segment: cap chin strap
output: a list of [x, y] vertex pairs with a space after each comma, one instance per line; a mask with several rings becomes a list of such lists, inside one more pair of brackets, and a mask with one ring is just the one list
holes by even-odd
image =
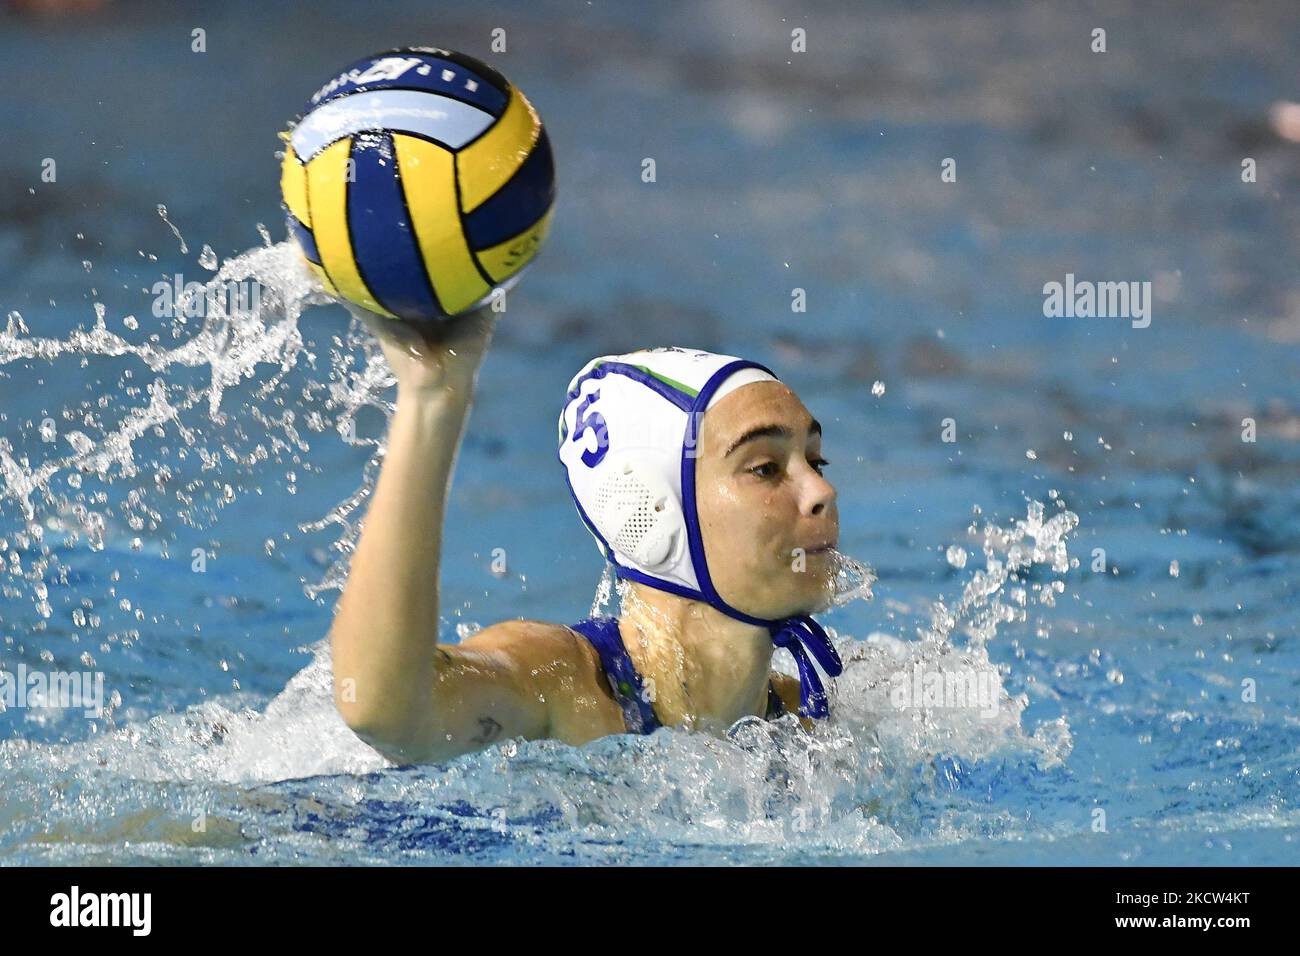
[[843, 669], [841, 660], [824, 628], [807, 613], [780, 619], [763, 619], [748, 615], [728, 605], [713, 585], [707, 567], [697, 516], [695, 486], [695, 456], [687, 453], [698, 447], [699, 422], [713, 394], [728, 376], [743, 368], [758, 368], [771, 373], [763, 365], [738, 359], [720, 368], [698, 393], [688, 414], [687, 435], [683, 443], [681, 476], [682, 502], [689, 548], [701, 595], [709, 605], [733, 618], [748, 623], [767, 627], [774, 644], [789, 650], [795, 658], [800, 677], [800, 716], [822, 719], [829, 715], [828, 699], [823, 683], [809, 657], [809, 651], [830, 677], [840, 676]]
[[799, 615], [772, 626], [770, 631], [774, 645], [788, 649], [795, 658], [799, 670], [801, 685], [801, 702], [799, 711], [802, 716], [820, 719], [829, 716], [828, 698], [819, 676], [809, 660], [809, 650], [829, 676], [836, 677], [842, 673], [843, 667], [841, 660], [824, 629], [810, 615]]

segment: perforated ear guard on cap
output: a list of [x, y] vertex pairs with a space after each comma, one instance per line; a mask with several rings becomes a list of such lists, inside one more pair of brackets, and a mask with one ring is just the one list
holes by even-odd
[[587, 515], [612, 547], [648, 570], [660, 570], [680, 560], [685, 548], [683, 516], [676, 492], [633, 453], [621, 455], [608, 463], [607, 474], [597, 486]]

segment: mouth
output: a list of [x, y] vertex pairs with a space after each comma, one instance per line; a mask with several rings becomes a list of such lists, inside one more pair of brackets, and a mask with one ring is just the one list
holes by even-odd
[[812, 554], [826, 553], [835, 550], [837, 542], [831, 541], [819, 544], [805, 549], [805, 553]]

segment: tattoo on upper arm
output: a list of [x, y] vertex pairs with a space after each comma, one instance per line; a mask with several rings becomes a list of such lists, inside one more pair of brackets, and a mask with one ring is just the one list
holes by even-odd
[[478, 721], [480, 728], [479, 734], [469, 739], [471, 743], [480, 744], [486, 744], [490, 743], [499, 737], [503, 726], [491, 717], [480, 717]]

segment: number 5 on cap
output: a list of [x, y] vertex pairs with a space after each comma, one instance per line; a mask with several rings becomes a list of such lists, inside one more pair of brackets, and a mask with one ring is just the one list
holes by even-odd
[[598, 411], [584, 417], [587, 408], [598, 399], [600, 393], [598, 389], [588, 395], [586, 399], [580, 403], [576, 411], [575, 426], [571, 441], [576, 441], [589, 429], [595, 432], [598, 447], [594, 452], [588, 449], [583, 450], [581, 457], [584, 464], [593, 468], [601, 462], [608, 451], [609, 443], [605, 420]]

